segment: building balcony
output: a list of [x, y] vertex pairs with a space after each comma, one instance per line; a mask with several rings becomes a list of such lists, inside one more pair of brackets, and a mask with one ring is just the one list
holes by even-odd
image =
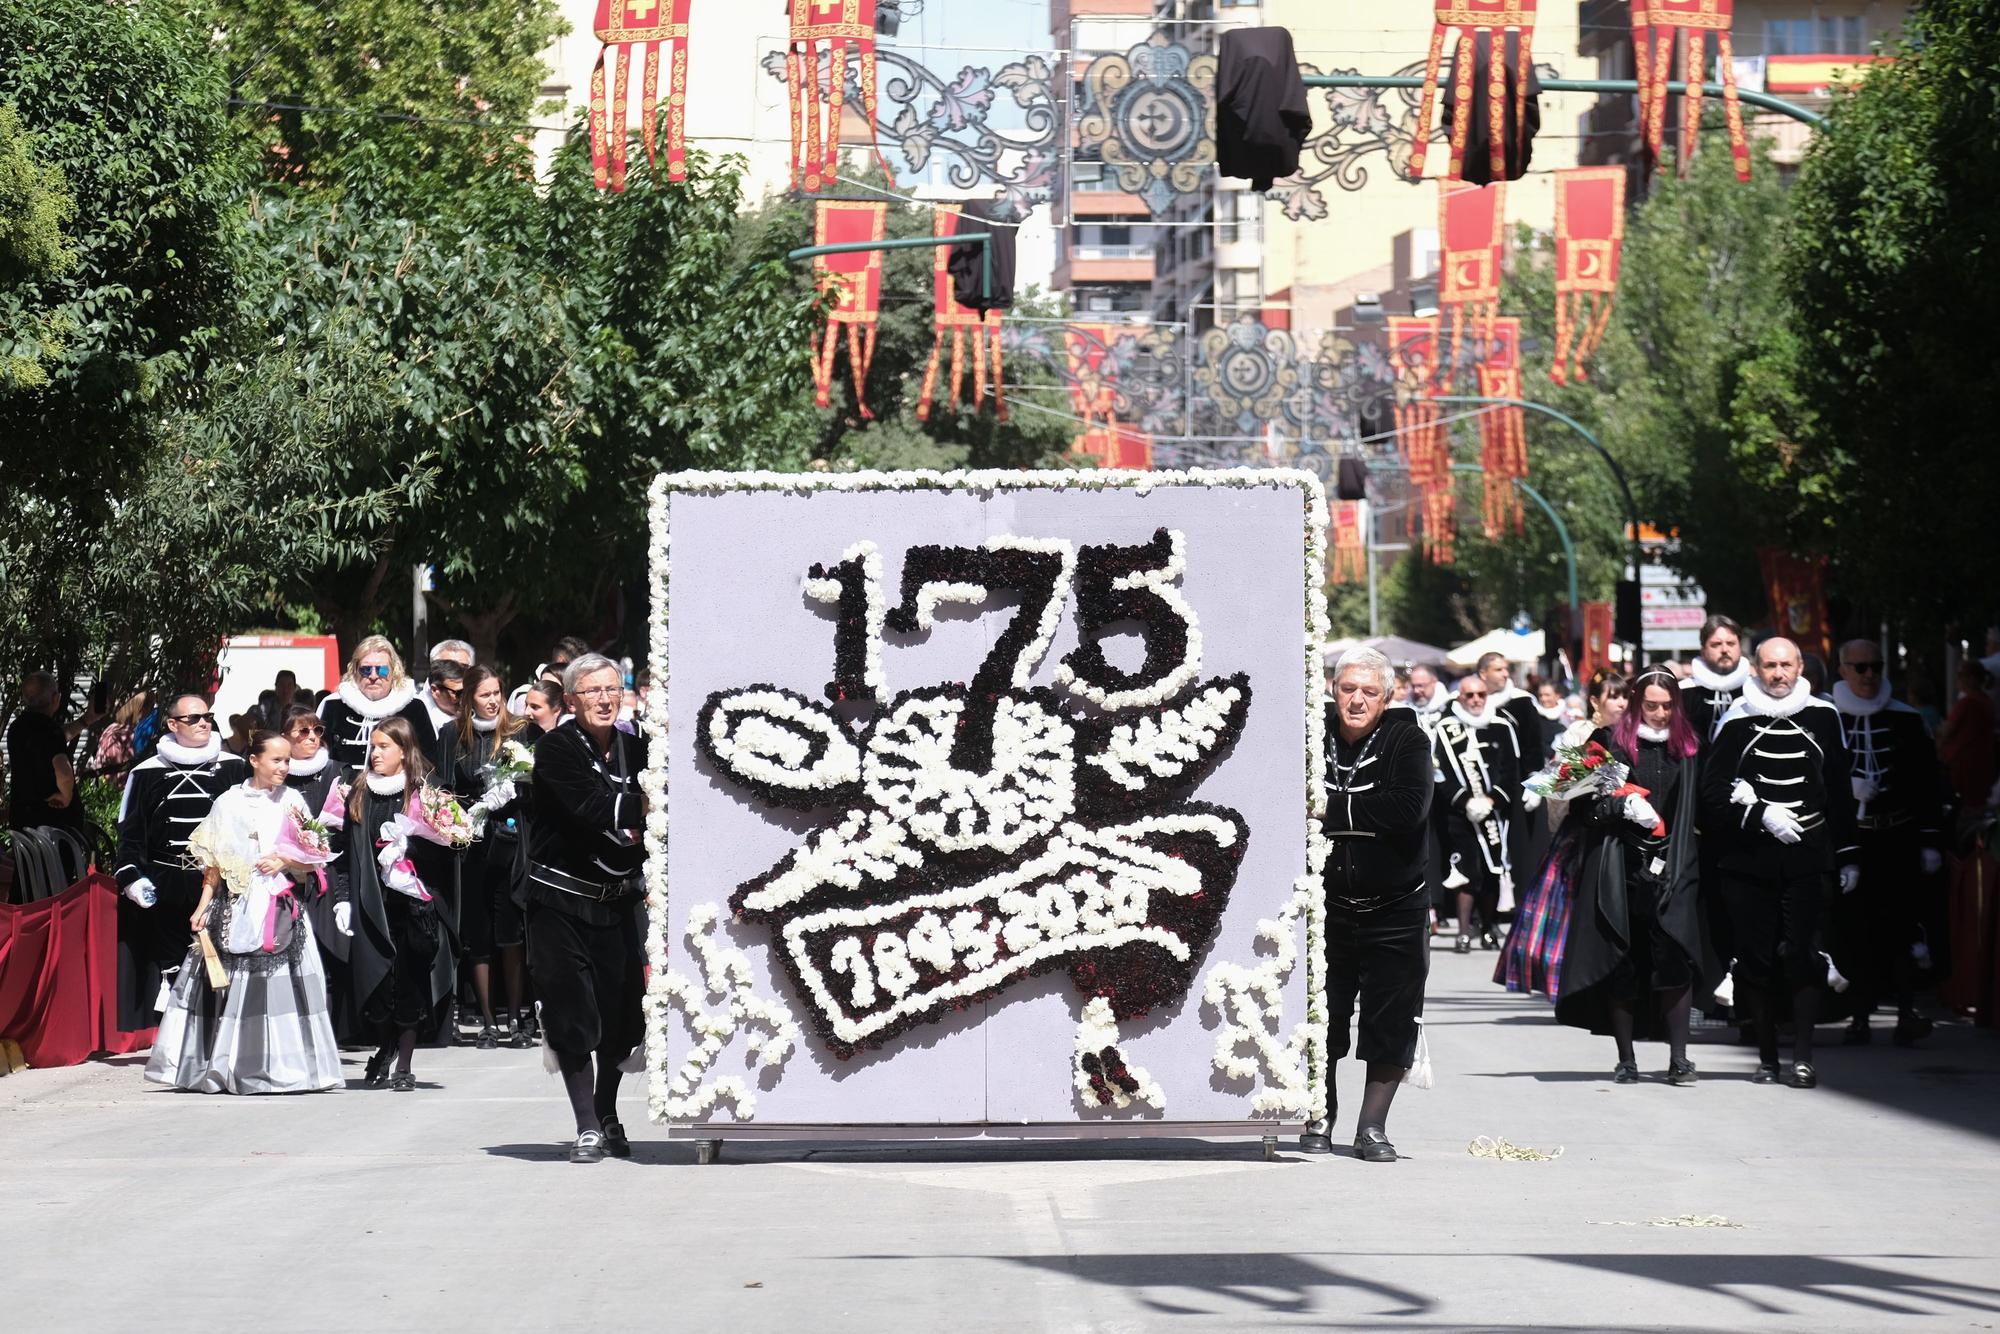
[[1123, 283], [1152, 283], [1155, 271], [1155, 258], [1149, 253], [1143, 258], [1088, 258], [1081, 256], [1073, 256], [1059, 266], [1059, 270], [1067, 270], [1068, 276], [1067, 284], [1058, 281], [1058, 286], [1082, 284]]

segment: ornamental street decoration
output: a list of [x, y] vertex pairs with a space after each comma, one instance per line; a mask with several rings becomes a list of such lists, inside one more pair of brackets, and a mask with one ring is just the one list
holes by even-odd
[[[679, 1121], [766, 1116], [779, 1124], [1060, 1123], [1129, 1115], [1196, 1121], [1299, 1120], [1310, 1115], [1308, 989], [1295, 964], [1319, 892], [1312, 854], [1325, 496], [1307, 474], [1249, 473], [670, 474], [655, 486], [653, 673], [671, 689], [652, 702], [648, 881], [655, 926], [655, 1109]], [[680, 940], [718, 962], [731, 1002], [717, 1012], [686, 968]], [[753, 1092], [726, 1050], [749, 1019], [744, 1060], [781, 1047]]]
[[1073, 321], [1064, 325], [1064, 381], [1069, 385], [1073, 411], [1083, 421], [1083, 429], [1072, 443], [1072, 452], [1110, 468], [1149, 468], [1152, 464], [1151, 439], [1144, 432], [1118, 420], [1121, 404], [1130, 404], [1119, 383], [1120, 365], [1133, 359], [1116, 354], [1120, 341], [1136, 347], [1135, 333], [1143, 336], [1146, 330], [1104, 323]]
[[1439, 181], [1440, 307], [1450, 315], [1452, 344], [1457, 347], [1464, 333], [1468, 316], [1477, 323], [1476, 336], [1487, 337], [1498, 313], [1504, 253], [1506, 185], [1501, 181], [1482, 187]]
[[1446, 391], [1440, 367], [1441, 356], [1439, 318], [1429, 317], [1391, 317], [1386, 321], [1390, 362], [1395, 374], [1395, 427], [1412, 487], [1419, 491], [1424, 553], [1433, 563], [1448, 564], [1453, 560], [1455, 548], [1455, 494], [1447, 427], [1442, 422], [1436, 396]]
[[[1498, 539], [1509, 526], [1517, 536], [1523, 531], [1524, 517], [1518, 489], [1511, 483], [1528, 476], [1524, 410], [1509, 404], [1483, 411], [1478, 418], [1484, 479], [1483, 532], [1488, 539]], [[1476, 344], [1478, 394], [1483, 398], [1522, 398], [1520, 350], [1521, 320], [1511, 316], [1494, 319], [1487, 334]]]
[[[929, 420], [946, 340], [950, 340], [948, 392], [953, 410], [958, 408], [968, 333], [970, 337], [974, 379], [973, 402], [975, 411], [987, 395], [989, 354], [996, 418], [1003, 422], [1008, 418], [1002, 383], [1001, 312], [996, 309], [983, 314], [959, 304], [954, 295], [954, 282], [947, 268], [952, 247], [939, 245], [933, 248], [934, 342], [926, 366], [916, 413], [919, 420]], [[934, 236], [956, 235], [961, 212], [959, 206], [947, 205], [934, 208]]]
[[1121, 190], [1141, 198], [1155, 218], [1167, 213], [1177, 198], [1203, 189], [1215, 160], [1214, 109], [1216, 57], [1196, 54], [1158, 29], [1146, 41], [1122, 53], [1097, 56], [1085, 68], [1075, 144], [1077, 158], [1102, 160], [1106, 176]]
[[[873, 414], [865, 402], [865, 382], [875, 350], [880, 307], [883, 251], [869, 250], [815, 255], [814, 266], [818, 287], [831, 301], [820, 345], [815, 350], [813, 367], [817, 406], [830, 407], [833, 366], [841, 330], [845, 332], [857, 408], [862, 419], [873, 420]], [[887, 204], [873, 202], [820, 200], [815, 207], [815, 246], [884, 240]]]
[[1647, 149], [1657, 169], [1662, 154], [1666, 110], [1676, 36], [1684, 36], [1683, 68], [1687, 89], [1684, 99], [1678, 172], [1685, 177], [1697, 145], [1704, 77], [1708, 69], [1707, 34], [1715, 33], [1716, 61], [1722, 79], [1727, 129], [1736, 175], [1742, 182], [1750, 180], [1751, 168], [1734, 68], [1731, 28], [1733, 0], [1632, 0], [1631, 17], [1641, 116]]
[[1608, 325], [1619, 272], [1624, 226], [1625, 173], [1623, 167], [1579, 167], [1555, 172], [1556, 342], [1549, 378], [1557, 384], [1588, 381], [1584, 363], [1595, 353]]
[[[1061, 107], [1051, 79], [1060, 53], [1030, 53], [997, 68], [963, 62], [932, 69], [913, 54], [884, 45], [875, 52], [879, 98], [872, 133], [885, 170], [894, 181], [893, 156], [907, 173], [926, 173], [942, 167], [946, 185], [969, 193], [989, 186], [1000, 209], [995, 218], [1017, 221], [1051, 198], [1061, 153]], [[761, 62], [768, 76], [788, 83], [791, 63], [785, 53], [772, 52]], [[856, 64], [849, 63], [842, 105], [851, 106], [863, 100]], [[814, 95], [822, 101], [831, 99], [827, 77], [821, 77]]]
[[[814, 194], [836, 179], [851, 51], [859, 101], [872, 143], [877, 114], [875, 25], [877, 0], [790, 0], [790, 38], [786, 56], [790, 107], [792, 171], [796, 188]], [[822, 119], [820, 57], [823, 43], [828, 60], [827, 95]]]
[[1362, 583], [1366, 577], [1366, 540], [1364, 529], [1366, 510], [1364, 501], [1341, 501], [1334, 504], [1332, 512], [1333, 524], [1333, 560], [1329, 572], [1331, 581], [1337, 584]]
[[[1506, 33], [1517, 32], [1513, 123], [1526, 125], [1525, 105], [1532, 68], [1532, 36], [1536, 15], [1536, 0], [1438, 0], [1429, 50], [1425, 62], [1414, 143], [1406, 173], [1411, 180], [1422, 179], [1447, 34], [1458, 32], [1453, 69], [1455, 114], [1451, 131], [1448, 178], [1456, 180], [1463, 177], [1465, 153], [1473, 118], [1475, 52], [1480, 38], [1486, 39], [1488, 58], [1485, 82], [1489, 126], [1502, 127], [1509, 124], [1507, 102]], [[1488, 134], [1490, 179], [1500, 180], [1515, 175], [1507, 161], [1508, 135], [1498, 131]]]
[[[649, 165], [655, 167], [662, 49], [667, 56], [667, 180], [685, 181], [684, 123], [687, 85], [688, 29], [691, 0], [598, 0], [593, 31], [603, 45], [592, 73], [589, 121], [594, 185], [623, 191], [627, 177], [629, 68], [635, 48], [641, 48], [641, 134]], [[606, 64], [612, 65], [611, 91], [607, 107]]]

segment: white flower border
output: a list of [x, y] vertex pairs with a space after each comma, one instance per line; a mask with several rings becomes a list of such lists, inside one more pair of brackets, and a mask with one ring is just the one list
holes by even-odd
[[[646, 878], [650, 917], [647, 947], [651, 970], [647, 1048], [650, 1113], [661, 1122], [686, 1116], [670, 1089], [665, 1023], [673, 999], [669, 991], [666, 858], [669, 836], [666, 765], [670, 687], [668, 648], [671, 564], [670, 498], [675, 492], [716, 494], [751, 491], [809, 494], [824, 491], [932, 491], [990, 493], [1023, 490], [1122, 490], [1144, 495], [1160, 487], [1294, 488], [1300, 493], [1304, 539], [1305, 626], [1301, 647], [1305, 687], [1304, 745], [1308, 874], [1295, 883], [1293, 899], [1278, 918], [1260, 922], [1259, 931], [1285, 929], [1302, 912], [1307, 927], [1307, 1008], [1304, 1049], [1293, 1056], [1290, 1042], [1280, 1044], [1291, 1069], [1273, 1074], [1265, 1096], [1281, 1096], [1300, 1082], [1291, 1073], [1303, 1059], [1307, 1116], [1323, 1123], [1329, 1104], [1326, 1078], [1327, 1006], [1324, 972], [1324, 921], [1314, 858], [1325, 858], [1318, 820], [1324, 813], [1324, 764], [1322, 650], [1330, 636], [1324, 588], [1329, 514], [1323, 482], [1314, 474], [1300, 469], [1234, 468], [1149, 471], [1105, 470], [1032, 472], [991, 470], [813, 473], [691, 471], [657, 476], [649, 494], [649, 582], [651, 605], [648, 650], [651, 684], [645, 720], [651, 758], [641, 781], [651, 803], [646, 828]], [[1266, 1012], [1271, 1032], [1282, 1019]]]

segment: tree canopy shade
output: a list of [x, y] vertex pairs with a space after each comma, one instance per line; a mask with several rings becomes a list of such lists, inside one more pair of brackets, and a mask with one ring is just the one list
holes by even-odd
[[2000, 607], [2000, 542], [1993, 537], [2000, 486], [2000, 455], [1992, 446], [2000, 412], [2000, 377], [1994, 374], [1993, 319], [2000, 302], [2000, 7], [1991, 0], [1936, 0], [1912, 10], [1907, 39], [1892, 62], [1876, 64], [1855, 90], [1837, 99], [1799, 174], [1781, 270], [1791, 311], [1782, 331], [1747, 374], [1739, 401], [1751, 430], [1743, 444], [1763, 466], [1765, 482], [1796, 496], [1799, 536], [1833, 555], [1840, 585], [1884, 614], [1907, 619], [1911, 631], [1934, 631]]
[[75, 215], [75, 200], [67, 190], [60, 170], [37, 159], [34, 140], [11, 103], [0, 102], [0, 389], [42, 387], [48, 383], [44, 360], [61, 354], [68, 325], [61, 316], [28, 300], [29, 285], [60, 276], [76, 264], [75, 245], [62, 229]]
[[520, 157], [524, 125], [547, 109], [539, 103], [548, 73], [540, 54], [567, 29], [555, 0], [297, 0], [206, 0], [195, 11], [219, 37], [238, 126], [259, 152], [266, 174], [295, 183], [331, 183], [360, 167], [423, 176], [473, 176], [495, 161]]

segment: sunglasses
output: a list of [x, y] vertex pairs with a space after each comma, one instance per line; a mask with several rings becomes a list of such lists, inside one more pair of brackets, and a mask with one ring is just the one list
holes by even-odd
[[369, 665], [358, 668], [358, 675], [363, 678], [380, 678], [385, 679], [391, 676], [391, 668], [386, 665]]
[[295, 726], [289, 730], [289, 735], [300, 737], [310, 736], [323, 737], [325, 733], [324, 726], [307, 724]]
[[1461, 692], [1459, 698], [1463, 700], [1486, 699], [1488, 696], [1486, 692]]
[[211, 713], [196, 713], [192, 714], [171, 715], [171, 720], [188, 726], [203, 725], [214, 726], [216, 716]]
[[1843, 663], [1844, 668], [1863, 674], [1873, 674], [1880, 673], [1885, 665], [1882, 661], [1853, 662]]

